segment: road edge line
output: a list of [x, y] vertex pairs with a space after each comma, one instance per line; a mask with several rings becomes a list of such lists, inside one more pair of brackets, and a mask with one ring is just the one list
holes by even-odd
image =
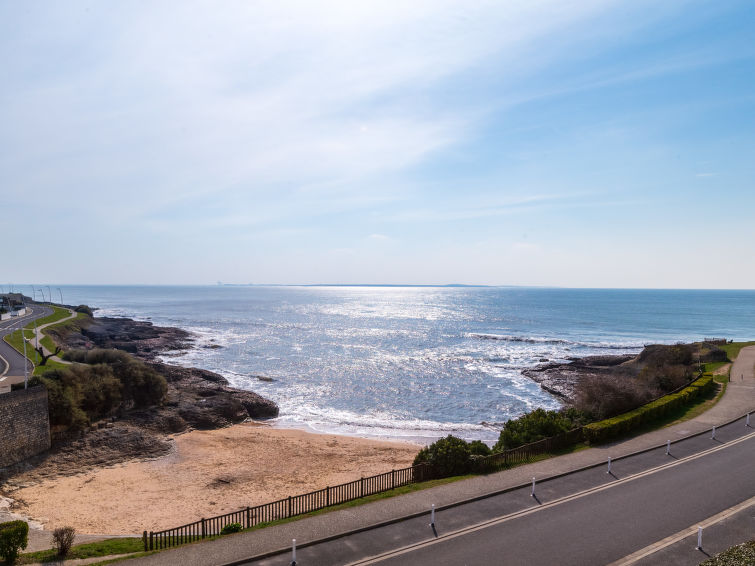
[[755, 505], [755, 495], [749, 499], [741, 503], [731, 507], [721, 512], [665, 538], [607, 565], [608, 566], [629, 566], [648, 556], [649, 556], [690, 536], [696, 535], [698, 527], [707, 528], [728, 518], [754, 505]]

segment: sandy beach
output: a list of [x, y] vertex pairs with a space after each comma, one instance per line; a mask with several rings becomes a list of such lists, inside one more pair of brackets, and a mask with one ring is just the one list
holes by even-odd
[[15, 511], [41, 522], [46, 530], [68, 524], [82, 533], [139, 534], [144, 530], [158, 530], [274, 500], [410, 465], [420, 446], [407, 443], [388, 442], [333, 435], [314, 434], [294, 429], [278, 429], [250, 422], [218, 430], [190, 432], [173, 437], [174, 448], [168, 455], [151, 460], [133, 461], [110, 467], [95, 468], [83, 474], [44, 480], [14, 491], [11, 496], [16, 500]]

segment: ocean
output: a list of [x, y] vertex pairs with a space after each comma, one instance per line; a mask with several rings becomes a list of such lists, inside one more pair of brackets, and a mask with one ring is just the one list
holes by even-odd
[[637, 353], [645, 344], [700, 340], [711, 336], [744, 341], [755, 337], [755, 291], [632, 290], [484, 287], [377, 287], [217, 286], [50, 286], [54, 300], [97, 307], [99, 316], [124, 316], [188, 330], [197, 338], [195, 349], [163, 355], [164, 362], [212, 370], [224, 376], [236, 387], [253, 390], [279, 404], [278, 425], [361, 436], [429, 441], [448, 434], [494, 442], [503, 422], [535, 408], [557, 409], [563, 403], [520, 373], [544, 361], [562, 361], [583, 355]]

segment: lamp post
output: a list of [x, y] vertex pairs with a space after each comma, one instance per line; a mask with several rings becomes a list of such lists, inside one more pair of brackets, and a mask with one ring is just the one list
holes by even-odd
[[36, 319], [35, 317], [34, 322], [34, 333], [36, 342], [35, 355], [35, 364], [36, 366], [39, 362], [39, 336], [37, 332]]
[[22, 339], [24, 351], [24, 389], [28, 389], [28, 360], [26, 350], [26, 341], [24, 333], [24, 328], [22, 327], [20, 331]]
[[36, 290], [34, 286], [32, 285], [33, 296], [33, 300], [36, 301]]
[[48, 302], [52, 303], [51, 296], [51, 292], [49, 284], [47, 287], [48, 291]]
[[61, 289], [58, 286], [57, 290], [58, 289], [60, 296], [60, 300], [61, 306], [63, 303], [63, 298]]

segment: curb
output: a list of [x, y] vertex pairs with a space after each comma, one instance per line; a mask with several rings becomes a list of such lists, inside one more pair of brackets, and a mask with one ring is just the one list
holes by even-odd
[[[302, 543], [297, 543], [297, 548], [303, 548], [335, 540], [374, 529], [392, 525], [399, 522], [420, 517], [428, 514], [427, 510], [421, 512], [413, 513], [381, 522]], [[436, 511], [441, 511], [493, 497], [529, 487], [530, 483], [528, 482], [451, 503], [435, 508]], [[259, 560], [290, 552], [290, 546], [282, 549], [277, 549], [242, 559], [222, 564], [222, 566], [240, 566], [250, 561]], [[606, 462], [599, 462], [543, 478], [538, 480], [538, 484], [558, 479], [576, 473], [604, 466]], [[665, 443], [611, 458], [612, 462], [618, 461], [666, 447]], [[676, 439], [670, 443], [673, 444], [710, 433], [711, 428]], [[714, 427], [721, 428], [735, 423], [740, 420], [745, 419], [750, 412], [730, 420]]]

